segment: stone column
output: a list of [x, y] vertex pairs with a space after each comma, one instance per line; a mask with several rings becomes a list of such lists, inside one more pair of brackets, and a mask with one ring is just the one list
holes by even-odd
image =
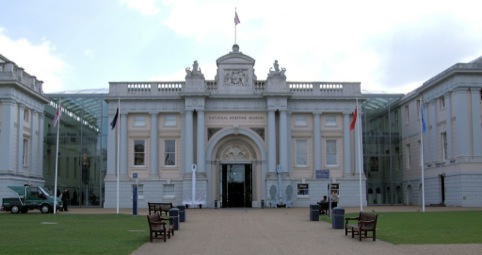
[[469, 144], [471, 144], [470, 135], [468, 131], [468, 127], [470, 127], [469, 122], [468, 110], [468, 98], [466, 89], [457, 89], [454, 93], [454, 109], [457, 114], [455, 123], [456, 137], [457, 142], [456, 143], [456, 150], [454, 153], [454, 157], [466, 157], [470, 156], [470, 148]]
[[478, 157], [482, 156], [482, 137], [481, 116], [481, 112], [480, 108], [481, 96], [479, 88], [472, 88], [470, 92], [471, 96], [471, 100], [472, 106], [471, 104], [472, 114], [471, 118], [472, 120], [472, 138], [469, 140], [473, 141], [473, 156]]
[[185, 125], [184, 129], [183, 129], [185, 133], [184, 135], [185, 139], [184, 158], [184, 167], [185, 171], [183, 172], [190, 173], [191, 171], [191, 166], [194, 162], [193, 161], [193, 111], [191, 110], [186, 110], [185, 113]]
[[43, 137], [43, 134], [40, 133], [38, 129], [39, 128], [38, 117], [38, 112], [32, 108], [31, 112], [30, 121], [31, 133], [29, 153], [30, 155], [29, 160], [29, 164], [30, 174], [34, 176], [41, 176], [41, 174], [39, 170], [38, 170], [42, 165], [37, 165], [37, 160], [40, 156], [40, 155], [43, 151], [38, 145], [40, 141], [39, 137]]
[[158, 149], [158, 138], [159, 140], [158, 131], [158, 112], [152, 112], [150, 113], [151, 117], [151, 121], [150, 140], [150, 179], [159, 179], [158, 164], [158, 154], [159, 156]]
[[[350, 117], [351, 113], [343, 113], [343, 149], [344, 155], [343, 159], [344, 161], [343, 165], [344, 169], [343, 174], [346, 177], [351, 176], [353, 167], [352, 164], [352, 150], [351, 141], [351, 139], [352, 141], [350, 129], [349, 131], [351, 120], [350, 122]], [[356, 135], [354, 139], [357, 139]], [[357, 151], [357, 148], [355, 148], [355, 151]], [[361, 120], [356, 120], [359, 121]], [[354, 132], [356, 131], [355, 129]], [[355, 161], [356, 163], [356, 158]]]
[[275, 115], [275, 111], [273, 110], [268, 110], [268, 127], [267, 131], [268, 135], [268, 172], [275, 172], [276, 168], [276, 136]]
[[432, 128], [430, 133], [431, 143], [431, 162], [436, 162], [437, 160], [437, 139], [438, 136], [437, 131], [437, 110], [436, 104], [437, 106], [437, 100], [432, 100], [429, 105], [430, 107], [429, 112], [430, 110], [430, 120]]
[[45, 122], [44, 114], [43, 112], [39, 112], [39, 135], [38, 139], [39, 145], [39, 151], [38, 158], [36, 162], [38, 162], [38, 167], [39, 165], [37, 172], [38, 176], [43, 176], [43, 156], [44, 158], [43, 151], [43, 139], [45, 134], [44, 131], [44, 120]]
[[447, 148], [447, 155], [448, 159], [452, 159], [453, 158], [452, 145], [452, 123], [451, 118], [452, 120], [451, 101], [451, 93], [449, 93], [444, 95], [445, 99], [446, 111], [446, 128]]
[[280, 157], [280, 163], [282, 167], [282, 171], [285, 172], [289, 172], [288, 161], [289, 157], [288, 150], [288, 134], [287, 129], [288, 125], [287, 120], [287, 111], [285, 110], [281, 110], [280, 113], [280, 123], [279, 132], [280, 132], [279, 136], [279, 140], [280, 146], [279, 144], [280, 153], [279, 151]]
[[120, 171], [119, 177], [127, 178], [128, 168], [128, 159], [130, 155], [128, 155], [128, 119], [127, 120], [128, 115], [125, 113], [121, 113], [120, 116], [120, 153], [119, 157]]
[[0, 146], [0, 158], [2, 162], [0, 165], [0, 169], [10, 171], [14, 171], [15, 161], [14, 153], [11, 148], [14, 148], [14, 141], [13, 135], [15, 132], [14, 125], [16, 117], [14, 113], [16, 105], [15, 101], [6, 99], [1, 101], [2, 105], [2, 119], [10, 121], [2, 121], [1, 124], [0, 141], [2, 142], [2, 146]]
[[319, 112], [314, 112], [313, 115], [313, 159], [314, 173], [312, 174], [316, 174], [316, 170], [321, 170], [322, 168], [322, 164], [321, 157], [322, 159], [321, 150], [321, 113]]
[[25, 107], [23, 104], [19, 104], [18, 106], [18, 110], [17, 131], [17, 138], [16, 136], [17, 142], [17, 172], [24, 172], [23, 155], [23, 137], [24, 117], [24, 113]]
[[201, 110], [197, 110], [197, 166], [198, 166], [197, 170], [200, 172], [205, 172], [205, 144], [206, 146], [205, 137], [205, 122], [204, 109], [199, 109]]
[[[120, 125], [118, 119], [117, 126], [117, 127], [113, 129], [112, 129], [110, 125], [106, 128], [108, 128], [108, 135], [107, 140], [108, 138], [107, 147], [108, 152], [106, 175], [106, 179], [110, 176], [115, 177], [117, 169], [117, 135], [118, 129]], [[108, 114], [109, 122], [113, 120], [116, 112], [115, 111], [111, 114]]]

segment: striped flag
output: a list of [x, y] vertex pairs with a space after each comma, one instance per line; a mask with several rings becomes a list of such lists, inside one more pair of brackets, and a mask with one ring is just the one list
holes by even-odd
[[238, 11], [235, 11], [235, 15], [234, 20], [235, 25], [238, 25], [240, 22], [237, 12]]
[[61, 103], [61, 99], [59, 99], [58, 103], [58, 107], [57, 111], [53, 120], [53, 126], [55, 127], [60, 120], [61, 115], [62, 111]]
[[354, 130], [355, 128], [357, 117], [357, 108], [359, 107], [356, 107], [354, 113], [353, 118], [350, 124], [350, 131]]

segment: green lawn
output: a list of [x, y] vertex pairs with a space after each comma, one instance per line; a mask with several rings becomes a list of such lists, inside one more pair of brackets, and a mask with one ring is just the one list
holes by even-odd
[[[377, 239], [389, 242], [395, 244], [454, 244], [477, 243], [482, 243], [482, 211], [451, 211], [449, 212], [382, 212], [378, 213], [377, 230]], [[321, 215], [320, 220], [331, 222], [330, 218]], [[356, 217], [358, 214], [347, 214], [346, 217]]]
[[[137, 216], [108, 214], [91, 215], [79, 214], [44, 214], [36, 213], [20, 214], [0, 213], [0, 254], [129, 254], [145, 243], [149, 241], [146, 218], [142, 215]], [[482, 243], [482, 211], [454, 211], [450, 212], [383, 212], [379, 213], [377, 229], [377, 238], [395, 244], [436, 244], [465, 243]], [[329, 218], [321, 215], [320, 219], [331, 222]], [[347, 214], [346, 218], [357, 214]]]
[[0, 213], [0, 254], [128, 254], [135, 250], [149, 240], [147, 228], [147, 221], [145, 216], [120, 215], [104, 214], [99, 215], [49, 214], [39, 214], [33, 213], [16, 215], [8, 213]]

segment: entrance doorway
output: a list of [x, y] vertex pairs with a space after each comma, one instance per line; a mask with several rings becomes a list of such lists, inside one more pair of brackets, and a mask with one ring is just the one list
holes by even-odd
[[223, 164], [222, 167], [220, 177], [221, 175], [221, 190], [222, 204], [221, 204], [223, 208], [234, 207], [252, 207], [252, 164]]

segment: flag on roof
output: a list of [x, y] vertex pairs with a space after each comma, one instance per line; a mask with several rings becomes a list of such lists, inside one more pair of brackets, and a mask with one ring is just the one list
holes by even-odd
[[235, 25], [238, 25], [240, 22], [240, 20], [238, 16], [237, 11], [235, 11], [235, 15], [234, 20]]

